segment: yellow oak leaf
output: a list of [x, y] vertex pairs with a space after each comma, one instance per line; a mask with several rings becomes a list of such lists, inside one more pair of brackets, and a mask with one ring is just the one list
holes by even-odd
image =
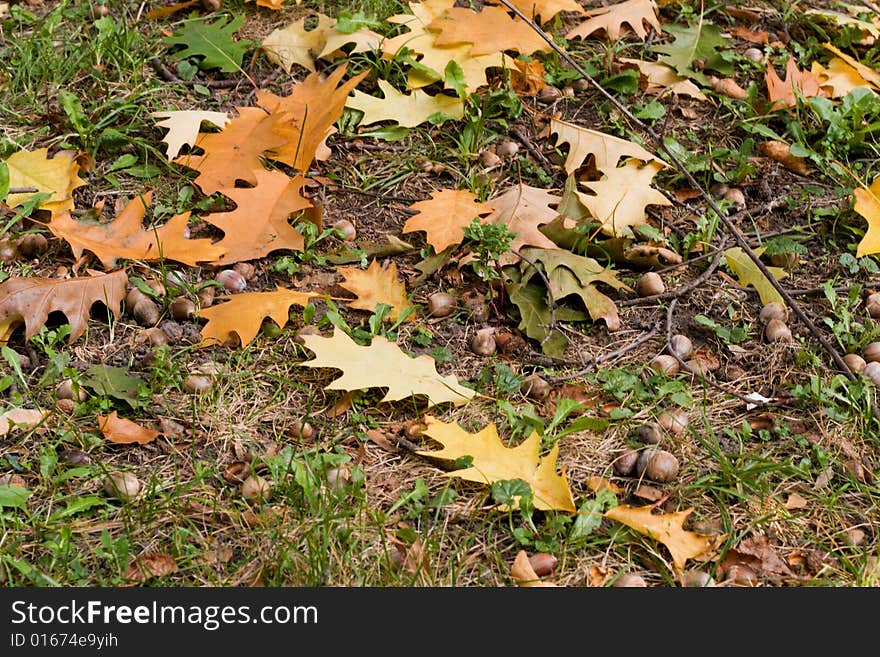
[[5, 202], [11, 208], [22, 205], [35, 193], [46, 193], [51, 194], [50, 198], [40, 204], [39, 208], [50, 212], [52, 216], [75, 209], [72, 194], [75, 189], [87, 183], [78, 177], [80, 166], [73, 151], [59, 151], [49, 159], [47, 147], [31, 151], [18, 151], [5, 160], [9, 173], [9, 188], [36, 188], [36, 192], [19, 193], [9, 194]]
[[334, 124], [342, 114], [349, 93], [370, 71], [365, 71], [340, 84], [348, 66], [344, 63], [325, 78], [321, 74], [312, 73], [301, 82], [293, 85], [290, 96], [282, 97], [263, 90], [256, 93], [256, 103], [272, 115], [278, 115], [286, 125], [286, 143], [266, 153], [268, 158], [285, 164], [304, 174], [315, 160], [326, 160], [331, 154], [325, 143], [326, 139], [336, 131]]
[[486, 69], [495, 67], [503, 68], [509, 58], [499, 52], [475, 57], [471, 52], [471, 44], [466, 43], [449, 46], [440, 46], [436, 44], [437, 34], [428, 30], [427, 26], [454, 5], [455, 0], [427, 0], [423, 2], [410, 2], [409, 7], [413, 14], [401, 14], [389, 17], [388, 22], [405, 26], [409, 30], [397, 36], [383, 41], [381, 48], [385, 58], [393, 58], [404, 48], [412, 50], [420, 66], [411, 68], [407, 77], [407, 88], [418, 89], [443, 79], [446, 68], [453, 60], [462, 70], [466, 91], [473, 92], [487, 84]]
[[463, 228], [469, 225], [473, 219], [494, 212], [493, 207], [486, 203], [481, 203], [474, 194], [467, 190], [446, 190], [432, 191], [430, 199], [412, 204], [409, 208], [418, 212], [404, 223], [402, 233], [425, 231], [427, 241], [438, 254], [451, 246], [459, 244], [464, 240]]
[[426, 429], [423, 434], [443, 445], [443, 449], [432, 451], [417, 451], [421, 455], [452, 461], [468, 456], [472, 458], [470, 467], [449, 472], [447, 476], [490, 485], [499, 481], [521, 479], [530, 485], [533, 495], [533, 503], [536, 509], [575, 512], [575, 507], [564, 469], [558, 475], [556, 468], [559, 446], [557, 441], [546, 456], [539, 456], [541, 438], [534, 430], [527, 439], [515, 447], [508, 448], [501, 441], [494, 424], [489, 424], [476, 434], [468, 433], [455, 423], [446, 423], [430, 416], [425, 416]]
[[[511, 0], [511, 4], [526, 16], [533, 20], [540, 17], [540, 23], [545, 24], [558, 14], [563, 12], [581, 14], [585, 13], [584, 8], [575, 0]], [[496, 0], [491, 0], [489, 4], [503, 4]]]
[[855, 203], [854, 210], [868, 221], [868, 229], [858, 244], [856, 256], [860, 258], [866, 255], [880, 253], [880, 175], [873, 182], [870, 187], [864, 188], [859, 187], [854, 190]]
[[333, 19], [319, 12], [315, 14], [317, 18], [317, 24], [310, 30], [305, 30], [305, 24], [309, 17], [303, 17], [291, 24], [274, 30], [261, 42], [261, 47], [270, 61], [278, 63], [288, 74], [296, 63], [314, 73], [316, 56], [323, 50], [327, 41], [326, 32], [335, 23]]
[[620, 63], [635, 66], [645, 78], [647, 84], [643, 90], [647, 93], [660, 96], [668, 92], [676, 96], [687, 96], [700, 101], [708, 101], [708, 97], [700, 91], [699, 87], [686, 78], [679, 76], [674, 68], [659, 62], [652, 62], [628, 58], [619, 58]]
[[632, 236], [631, 226], [641, 225], [647, 222], [646, 207], [650, 205], [661, 205], [668, 206], [673, 204], [660, 192], [651, 186], [652, 179], [665, 165], [655, 160], [645, 163], [630, 158], [623, 166], [604, 171], [605, 175], [599, 181], [589, 181], [580, 183], [594, 194], [592, 195], [581, 192], [576, 192], [579, 201], [589, 209], [594, 218], [602, 224], [601, 229], [605, 235], [620, 237]]
[[[549, 206], [560, 203], [561, 198], [545, 190], [520, 183], [511, 187], [503, 193], [487, 202], [493, 209], [493, 213], [483, 219], [484, 223], [505, 224], [516, 236], [511, 243], [511, 251], [518, 250], [524, 246], [533, 246], [551, 249], [559, 249], [558, 245], [540, 232], [539, 226], [550, 222], [557, 217], [557, 212]], [[520, 259], [512, 253], [503, 254], [499, 259], [499, 265], [512, 264]]]
[[[769, 280], [758, 268], [741, 247], [732, 247], [724, 251], [725, 260], [729, 268], [737, 277], [743, 286], [752, 285], [758, 293], [763, 305], [773, 301], [784, 303], [783, 298], [773, 286]], [[768, 270], [778, 281], [788, 276], [788, 272], [782, 267], [767, 267]], [[766, 248], [761, 247], [753, 250], [760, 256]]]
[[53, 217], [47, 226], [52, 233], [68, 242], [75, 257], [79, 258], [86, 249], [97, 256], [106, 270], [113, 268], [119, 259], [139, 260], [150, 262], [165, 260], [180, 262], [193, 266], [200, 262], [211, 262], [220, 258], [224, 251], [223, 247], [213, 244], [210, 239], [185, 239], [189, 212], [173, 216], [162, 227], [145, 229], [142, 224], [146, 209], [151, 204], [152, 192], [147, 192], [128, 202], [113, 221], [105, 222], [87, 222], [74, 219], [67, 213]]
[[819, 62], [813, 62], [811, 72], [818, 77], [821, 86], [831, 98], [842, 98], [855, 88], [866, 87], [876, 93], [876, 88], [861, 75], [858, 70], [839, 57], [834, 57], [829, 62], [828, 68], [823, 67]]
[[584, 12], [589, 18], [565, 34], [567, 39], [584, 38], [602, 29], [609, 40], [617, 40], [622, 32], [623, 25], [627, 24], [636, 35], [644, 41], [647, 36], [647, 30], [644, 25], [646, 23], [660, 33], [661, 27], [657, 14], [657, 6], [654, 0], [627, 0], [620, 3], [588, 10]]
[[652, 507], [633, 507], [626, 505], [618, 505], [605, 512], [604, 516], [621, 523], [665, 545], [671, 554], [674, 566], [679, 570], [683, 569], [688, 559], [707, 556], [713, 551], [724, 538], [724, 535], [714, 536], [701, 534], [683, 529], [684, 524], [693, 509], [673, 513], [659, 514], [653, 513]]
[[494, 6], [486, 6], [479, 13], [465, 7], [451, 7], [427, 26], [429, 30], [438, 33], [435, 44], [439, 46], [447, 46], [465, 43], [473, 44], [470, 53], [472, 56], [493, 54], [512, 49], [525, 55], [537, 52], [548, 52], [553, 49], [541, 36], [526, 23], [519, 18], [510, 16], [505, 8]]
[[107, 274], [90, 272], [91, 276], [66, 279], [31, 277], [11, 277], [0, 283], [0, 326], [25, 324], [25, 336], [28, 340], [39, 332], [52, 312], [60, 312], [66, 317], [71, 328], [67, 341], [72, 342], [82, 335], [87, 327], [92, 306], [96, 303], [102, 303], [116, 319], [120, 316], [122, 302], [125, 296], [128, 277], [123, 269]]
[[290, 223], [291, 216], [313, 205], [300, 194], [306, 179], [301, 175], [291, 178], [282, 172], [261, 169], [254, 172], [255, 186], [250, 188], [225, 188], [220, 190], [223, 195], [231, 199], [237, 206], [233, 211], [206, 215], [203, 219], [223, 231], [225, 236], [213, 245], [221, 251], [221, 255], [210, 262], [216, 265], [226, 265], [259, 258], [278, 250], [302, 251], [304, 247], [304, 238]]
[[302, 335], [305, 346], [317, 355], [314, 359], [300, 363], [300, 366], [340, 369], [344, 374], [328, 385], [324, 389], [352, 391], [373, 388], [388, 388], [381, 402], [409, 399], [413, 396], [425, 396], [429, 407], [448, 402], [458, 406], [466, 403], [476, 394], [474, 390], [461, 386], [454, 375], [442, 377], [437, 373], [434, 359], [425, 354], [415, 357], [409, 356], [396, 345], [380, 335], [375, 336], [369, 346], [358, 345], [344, 332], [335, 327], [333, 336]]
[[[340, 267], [336, 270], [345, 278], [339, 285], [358, 297], [354, 300], [347, 303], [350, 308], [371, 312], [375, 312], [379, 304], [386, 304], [392, 307], [385, 317], [386, 321], [397, 321], [406, 308], [413, 305], [408, 298], [404, 283], [399, 280], [396, 262], [390, 261], [387, 267], [382, 267], [377, 260], [373, 259], [368, 268], [364, 270], [358, 267]], [[411, 321], [415, 318], [415, 314], [410, 314], [407, 321]]]
[[383, 121], [393, 121], [404, 127], [416, 127], [435, 114], [441, 114], [454, 119], [461, 119], [464, 114], [464, 104], [460, 98], [439, 93], [433, 96], [417, 89], [407, 94], [398, 91], [387, 81], [380, 79], [378, 85], [383, 95], [381, 99], [356, 90], [353, 97], [347, 100], [346, 106], [364, 113], [359, 125], [364, 126]]
[[[804, 13], [810, 15], [817, 15], [825, 18], [841, 27], [848, 26], [861, 30], [864, 35], [869, 35], [875, 39], [880, 38], [880, 16], [873, 13], [871, 22], [863, 20], [851, 15], [829, 9], [807, 9]], [[852, 5], [850, 5], [850, 9], [855, 13], [863, 12], [865, 8]]]
[[278, 286], [275, 291], [241, 293], [230, 296], [228, 301], [218, 302], [211, 306], [198, 310], [198, 317], [209, 321], [201, 328], [201, 348], [234, 342], [237, 336], [240, 346], [244, 347], [254, 340], [265, 318], [270, 318], [280, 327], [284, 327], [289, 319], [289, 310], [291, 305], [305, 306], [317, 294], [290, 290]]
[[822, 46], [832, 52], [851, 66], [867, 81], [876, 88], [880, 90], [880, 72], [862, 64], [852, 57], [841, 51], [830, 43], [826, 43]]
[[99, 427], [104, 436], [109, 442], [117, 444], [128, 444], [135, 443], [143, 445], [155, 440], [162, 432], [142, 426], [130, 420], [119, 417], [117, 411], [113, 410], [108, 416], [97, 415]]
[[316, 59], [330, 59], [340, 54], [344, 54], [342, 49], [346, 46], [354, 44], [353, 48], [347, 49], [348, 54], [371, 52], [379, 50], [384, 37], [375, 32], [364, 27], [351, 33], [345, 33], [332, 29], [328, 29], [325, 34], [325, 42]]
[[172, 162], [200, 171], [195, 182], [205, 194], [212, 194], [224, 188], [234, 187], [237, 181], [242, 180], [252, 185], [256, 183], [255, 172], [264, 168], [260, 159], [266, 152], [286, 145], [293, 136], [289, 124], [291, 117], [283, 113], [267, 113], [264, 109], [256, 107], [239, 107], [237, 116], [231, 119], [224, 129], [217, 133], [200, 133], [194, 145], [203, 151], [202, 155], [192, 153], [175, 158]]
[[229, 116], [223, 112], [191, 110], [154, 112], [150, 116], [166, 119], [155, 124], [160, 127], [168, 128], [168, 132], [162, 140], [167, 145], [166, 154], [169, 160], [176, 158], [184, 145], [192, 145], [196, 142], [202, 122], [207, 122], [222, 129], [229, 123]]
[[765, 72], [765, 80], [768, 92], [768, 97], [771, 102], [771, 109], [777, 109], [796, 106], [798, 95], [807, 98], [822, 95], [819, 77], [808, 71], [800, 71], [793, 56], [788, 59], [786, 66], [786, 81], [781, 80], [773, 66], [768, 65]]
[[556, 119], [551, 119], [551, 133], [556, 135], [558, 144], [569, 143], [569, 151], [564, 166], [566, 173], [570, 174], [583, 165], [589, 155], [595, 158], [595, 166], [598, 170], [606, 173], [616, 169], [621, 158], [633, 158], [646, 161], [659, 161], [658, 158], [639, 145], [610, 135]]

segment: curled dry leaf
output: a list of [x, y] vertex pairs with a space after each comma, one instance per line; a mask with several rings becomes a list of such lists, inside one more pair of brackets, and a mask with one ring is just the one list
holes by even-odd
[[544, 581], [537, 575], [531, 563], [525, 550], [520, 550], [515, 558], [514, 562], [511, 567], [511, 576], [519, 587], [556, 587], [557, 585], [553, 583]]
[[790, 145], [780, 141], [774, 140], [768, 140], [758, 144], [759, 151], [765, 156], [777, 161], [788, 169], [800, 175], [806, 176], [809, 175], [810, 171], [805, 158], [792, 155]]
[[160, 577], [178, 572], [179, 568], [174, 558], [170, 555], [158, 552], [150, 552], [139, 556], [131, 562], [126, 572], [126, 580], [133, 584], [141, 583], [153, 577]]
[[117, 411], [113, 410], [108, 416], [97, 416], [99, 427], [106, 440], [116, 444], [126, 444], [137, 443], [143, 445], [155, 440], [162, 432], [147, 428], [127, 419], [118, 417]]

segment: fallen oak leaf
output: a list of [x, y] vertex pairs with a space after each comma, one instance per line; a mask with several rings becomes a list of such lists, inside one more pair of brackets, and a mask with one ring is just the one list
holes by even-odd
[[118, 417], [118, 413], [114, 410], [107, 416], [97, 415], [100, 430], [107, 441], [117, 444], [128, 444], [135, 443], [143, 445], [155, 440], [162, 432], [142, 426], [130, 420]]
[[808, 71], [800, 71], [793, 56], [788, 59], [786, 66], [786, 81], [781, 80], [773, 66], [768, 65], [765, 72], [765, 81], [767, 86], [768, 96], [771, 103], [769, 110], [796, 107], [798, 95], [807, 98], [822, 95], [820, 80], [816, 75]]
[[464, 239], [463, 229], [471, 223], [472, 219], [490, 214], [494, 211], [491, 205], [479, 202], [477, 196], [468, 190], [453, 190], [446, 189], [432, 192], [429, 200], [416, 202], [409, 207], [417, 213], [406, 221], [401, 232], [405, 233], [423, 230], [426, 234], [426, 240], [434, 249], [435, 253], [440, 253], [451, 246], [460, 244]]
[[475, 391], [460, 385], [453, 375], [442, 377], [437, 373], [434, 359], [425, 354], [415, 357], [408, 356], [395, 344], [380, 335], [374, 337], [370, 345], [362, 346], [353, 341], [344, 331], [334, 328], [333, 336], [302, 335], [305, 346], [317, 355], [314, 359], [298, 364], [304, 367], [327, 367], [341, 370], [343, 375], [327, 385], [324, 389], [349, 391], [372, 388], [388, 388], [380, 402], [395, 401], [418, 395], [426, 397], [429, 407], [449, 401], [457, 406], [466, 403], [476, 395]]
[[532, 187], [521, 182], [512, 186], [501, 194], [487, 201], [494, 211], [483, 219], [484, 224], [505, 224], [516, 236], [511, 243], [511, 252], [500, 255], [499, 265], [507, 265], [520, 260], [512, 251], [517, 250], [524, 246], [535, 246], [550, 249], [559, 247], [539, 230], [539, 226], [550, 222], [557, 217], [557, 212], [551, 206], [559, 203], [560, 197], [540, 188]]
[[531, 563], [525, 550], [519, 550], [511, 567], [511, 576], [519, 587], [556, 587], [557, 585], [553, 583], [541, 580], [535, 571]]
[[877, 89], [880, 89], [880, 73], [869, 67], [862, 64], [852, 57], [848, 55], [829, 43], [823, 43], [823, 47], [833, 53], [857, 71], [861, 77]]
[[80, 164], [74, 151], [59, 151], [49, 159], [47, 147], [31, 151], [19, 151], [14, 153], [5, 160], [8, 171], [8, 188], [36, 189], [36, 192], [18, 193], [9, 194], [4, 203], [11, 209], [23, 204], [35, 193], [44, 193], [52, 195], [40, 204], [39, 209], [50, 211], [52, 216], [75, 209], [72, 194], [75, 189], [87, 183], [79, 178]]
[[360, 124], [364, 126], [383, 121], [392, 121], [403, 127], [415, 127], [425, 122], [431, 117], [437, 115], [458, 120], [464, 116], [464, 102], [459, 98], [441, 93], [431, 96], [419, 89], [407, 94], [398, 91], [387, 81], [380, 79], [378, 83], [383, 98], [377, 98], [356, 90], [353, 97], [346, 102], [346, 107], [364, 112]]
[[96, 303], [103, 303], [117, 320], [121, 313], [121, 305], [126, 293], [128, 278], [124, 269], [108, 274], [90, 272], [91, 276], [67, 279], [32, 277], [11, 277], [0, 283], [0, 325], [8, 320], [14, 324], [25, 323], [25, 338], [29, 339], [38, 333], [52, 312], [62, 312], [72, 328], [67, 341], [73, 342], [85, 332], [90, 315], [91, 307]]
[[860, 258], [864, 256], [880, 252], [880, 176], [878, 176], [869, 187], [858, 187], [854, 189], [854, 211], [867, 220], [868, 227], [857, 247], [856, 257]]
[[40, 425], [49, 414], [45, 411], [37, 409], [13, 408], [0, 413], [0, 437], [6, 435], [15, 428], [32, 429]]
[[809, 175], [810, 171], [805, 158], [792, 155], [790, 145], [780, 141], [774, 140], [767, 140], [758, 145], [759, 152], [768, 157], [778, 162], [790, 170], [801, 175], [805, 176]]
[[200, 309], [196, 316], [209, 321], [201, 330], [202, 340], [198, 346], [202, 348], [234, 341], [236, 336], [242, 348], [254, 340], [265, 318], [271, 318], [280, 327], [285, 326], [289, 318], [289, 309], [291, 305], [305, 306], [313, 298], [322, 295], [291, 290], [278, 286], [274, 292], [253, 292], [231, 295], [228, 301]]
[[164, 553], [154, 552], [148, 552], [137, 557], [130, 563], [125, 575], [125, 579], [132, 585], [141, 583], [148, 579], [155, 577], [161, 577], [178, 572], [179, 568], [174, 558], [170, 555]]
[[644, 91], [653, 95], [661, 95], [668, 91], [676, 96], [688, 96], [700, 101], [708, 101], [708, 99], [693, 82], [677, 74], [674, 69], [664, 64], [628, 58], [620, 58], [619, 61], [623, 64], [636, 67], [645, 80]]
[[[740, 247], [733, 247], [724, 251], [725, 260], [728, 266], [737, 277], [741, 285], [754, 287], [760, 298], [763, 305], [773, 301], [784, 303], [782, 297], [772, 284]], [[785, 278], [789, 273], [781, 267], [767, 267], [768, 271], [778, 280]], [[762, 247], [754, 250], [757, 255], [761, 255], [766, 247]]]
[[657, 6], [655, 0], [627, 0], [616, 4], [583, 11], [589, 18], [565, 34], [566, 39], [584, 38], [598, 31], [603, 31], [609, 40], [616, 41], [622, 33], [624, 24], [628, 25], [635, 34], [644, 41], [648, 32], [644, 25], [647, 24], [659, 34], [662, 30], [657, 14]]
[[[398, 276], [397, 264], [391, 260], [386, 267], [382, 267], [377, 260], [373, 259], [366, 270], [356, 267], [341, 267], [336, 270], [345, 278], [339, 285], [357, 296], [355, 300], [348, 302], [348, 307], [375, 313], [379, 304], [385, 304], [392, 306], [384, 320], [395, 322], [407, 308], [413, 305], [408, 298], [405, 286]], [[410, 314], [407, 321], [415, 320], [415, 314]]]
[[687, 560], [703, 556], [712, 551], [725, 537], [706, 535], [684, 530], [683, 526], [693, 509], [673, 513], [655, 514], [652, 506], [640, 507], [633, 507], [626, 505], [618, 505], [605, 512], [604, 516], [621, 523], [665, 545], [671, 554], [674, 566], [680, 571], [684, 568]]
[[[511, 0], [511, 4], [522, 12], [527, 17], [533, 19], [540, 17], [540, 23], [545, 24], [560, 13], [567, 13], [584, 14], [585, 11], [576, 0]], [[490, 0], [490, 4], [504, 4], [496, 0]]]
[[470, 51], [471, 56], [486, 55], [513, 50], [525, 55], [537, 52], [548, 52], [553, 48], [524, 21], [510, 16], [505, 8], [494, 6], [485, 6], [479, 13], [468, 8], [455, 6], [447, 10], [427, 26], [428, 31], [436, 32], [435, 46], [449, 46], [465, 43], [473, 44]]
[[322, 52], [327, 40], [327, 30], [335, 23], [333, 19], [321, 13], [316, 12], [317, 24], [310, 30], [305, 30], [305, 23], [311, 17], [305, 16], [296, 21], [284, 27], [275, 29], [262, 42], [261, 47], [271, 61], [279, 64], [289, 74], [295, 64], [302, 66], [310, 71], [315, 72], [315, 53]]
[[211, 239], [189, 239], [185, 237], [190, 212], [175, 215], [159, 228], [145, 230], [142, 224], [146, 209], [152, 200], [152, 192], [146, 192], [128, 202], [111, 222], [90, 222], [74, 220], [67, 212], [53, 217], [47, 227], [52, 233], [68, 242], [75, 258], [80, 258], [86, 249], [98, 257], [105, 269], [112, 269], [119, 259], [139, 260], [149, 262], [172, 260], [194, 266], [200, 262], [210, 262], [220, 258], [225, 249], [212, 243]]
[[467, 456], [471, 457], [471, 467], [448, 472], [447, 476], [490, 485], [496, 482], [517, 479], [525, 481], [532, 489], [534, 507], [539, 510], [558, 510], [574, 513], [576, 509], [566, 478], [565, 468], [558, 474], [556, 469], [559, 447], [558, 441], [546, 456], [539, 456], [541, 437], [534, 431], [527, 439], [517, 446], [508, 449], [501, 441], [494, 424], [490, 423], [476, 434], [469, 433], [455, 423], [446, 423], [428, 415], [423, 418], [427, 426], [423, 434], [443, 445], [443, 449], [430, 451], [416, 451], [420, 455], [451, 461]]
[[820, 85], [830, 98], [841, 98], [850, 93], [853, 89], [865, 87], [877, 94], [878, 87], [873, 85], [862, 76], [858, 70], [839, 57], [835, 57], [830, 60], [827, 69], [815, 60], [812, 65], [811, 72], [819, 78]]
[[645, 161], [659, 161], [658, 158], [639, 145], [629, 141], [553, 118], [550, 124], [550, 132], [556, 136], [558, 144], [569, 143], [569, 151], [564, 166], [566, 173], [570, 174], [583, 165], [589, 155], [595, 159], [595, 168], [604, 173], [616, 169], [620, 160], [632, 158]]
[[221, 112], [192, 110], [176, 111], [154, 112], [150, 116], [165, 119], [156, 123], [158, 127], [168, 128], [168, 133], [163, 137], [162, 141], [167, 144], [166, 155], [170, 161], [175, 159], [184, 145], [192, 145], [196, 142], [202, 122], [207, 122], [221, 129], [225, 127], [230, 121], [228, 114]]

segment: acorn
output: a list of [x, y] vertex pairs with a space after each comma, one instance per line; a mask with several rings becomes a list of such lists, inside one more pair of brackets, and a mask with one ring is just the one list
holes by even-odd
[[788, 318], [788, 312], [787, 308], [783, 303], [776, 301], [771, 301], [763, 306], [759, 314], [759, 320], [766, 325], [770, 320], [774, 319], [786, 322]]
[[551, 85], [547, 85], [542, 88], [538, 94], [538, 99], [543, 102], [550, 103], [555, 101], [562, 97], [562, 93], [561, 90]]
[[333, 224], [332, 228], [341, 233], [341, 236], [344, 241], [355, 241], [357, 233], [354, 224], [350, 221], [346, 219], [340, 219]]
[[351, 474], [349, 469], [345, 467], [339, 467], [335, 468], [331, 468], [327, 471], [326, 476], [327, 481], [331, 488], [337, 490], [344, 488], [351, 478]]
[[126, 308], [133, 310], [138, 301], [145, 299], [150, 300], [149, 297], [136, 286], [132, 286], [127, 293], [124, 301]]
[[184, 390], [188, 393], [198, 395], [205, 394], [210, 391], [212, 384], [211, 380], [208, 376], [202, 375], [190, 374], [184, 379], [183, 386]]
[[677, 458], [669, 452], [661, 449], [653, 448], [643, 450], [636, 463], [636, 470], [638, 474], [658, 483], [666, 483], [672, 481], [677, 475], [679, 471], [679, 463]]
[[704, 587], [715, 587], [715, 580], [707, 573], [702, 571], [686, 571], [681, 573], [681, 582], [683, 587], [703, 588]]
[[14, 473], [0, 475], [0, 486], [13, 486], [25, 488], [28, 486], [24, 478], [19, 475]]
[[48, 247], [48, 241], [46, 237], [39, 233], [28, 233], [19, 238], [17, 242], [18, 251], [26, 258], [34, 258], [38, 257], [47, 251]]
[[456, 305], [456, 298], [450, 294], [442, 292], [435, 292], [428, 299], [427, 306], [428, 312], [430, 316], [440, 318], [449, 316], [455, 311]]
[[750, 47], [743, 52], [743, 56], [750, 61], [754, 63], [758, 63], [762, 61], [764, 56], [762, 51], [755, 47]]
[[215, 296], [215, 286], [211, 285], [206, 285], [197, 291], [198, 308], [206, 308], [212, 306]]
[[687, 412], [683, 409], [677, 409], [673, 411], [664, 411], [659, 414], [657, 418], [658, 425], [667, 431], [675, 435], [680, 435], [686, 431], [689, 421], [689, 417]]
[[843, 355], [843, 359], [850, 371], [856, 374], [862, 372], [866, 366], [866, 360], [859, 355], [854, 353]]
[[680, 365], [678, 360], [673, 355], [667, 354], [659, 354], [650, 361], [650, 365], [651, 369], [658, 373], [664, 373], [671, 376], [677, 374], [680, 370]]
[[258, 500], [264, 500], [268, 498], [270, 490], [270, 485], [266, 480], [259, 476], [251, 475], [246, 478], [242, 483], [241, 488], [242, 496], [249, 501]]
[[741, 210], [746, 208], [746, 200], [743, 192], [738, 188], [729, 188], [727, 192], [724, 194], [723, 199], [733, 204], [736, 210]]
[[693, 353], [693, 343], [687, 336], [680, 334], [676, 334], [671, 337], [669, 343], [669, 349], [670, 353], [676, 356], [683, 361], [687, 360]]
[[160, 312], [158, 306], [150, 299], [144, 295], [143, 297], [136, 302], [132, 309], [132, 317], [142, 326], [150, 327], [157, 324], [160, 317]]
[[544, 401], [550, 396], [550, 386], [546, 380], [536, 374], [532, 374], [525, 378], [521, 386], [521, 392], [527, 396], [538, 401]]
[[639, 455], [638, 451], [631, 448], [627, 448], [618, 455], [613, 462], [612, 466], [616, 474], [620, 476], [630, 476], [635, 470]]
[[470, 350], [475, 354], [482, 356], [488, 356], [493, 354], [496, 350], [497, 346], [493, 335], [494, 329], [491, 328], [487, 329], [479, 329], [470, 340]]
[[465, 292], [462, 297], [462, 305], [467, 310], [470, 317], [473, 321], [478, 323], [485, 322], [489, 317], [490, 312], [488, 303], [484, 295], [477, 291], [472, 289]]
[[725, 183], [721, 182], [715, 182], [709, 189], [710, 195], [716, 200], [722, 199], [729, 190], [729, 186]]
[[634, 573], [623, 573], [615, 579], [611, 587], [636, 588], [640, 588], [647, 587], [647, 584], [643, 577]]
[[666, 291], [665, 285], [661, 276], [655, 272], [650, 271], [644, 274], [639, 278], [636, 284], [637, 293], [642, 297], [647, 297], [661, 294]]
[[162, 329], [157, 326], [142, 329], [137, 336], [137, 342], [146, 343], [153, 347], [163, 346], [169, 343], [169, 340], [167, 335]]
[[0, 240], [0, 262], [7, 263], [13, 262], [19, 258], [19, 251], [16, 243], [8, 239]]
[[252, 281], [257, 275], [256, 268], [250, 262], [237, 262], [231, 268], [236, 271], [247, 281]]
[[247, 286], [247, 282], [242, 274], [233, 269], [226, 269], [221, 271], [216, 275], [215, 280], [225, 289], [234, 293], [242, 292]]
[[97, 20], [104, 17], [108, 16], [110, 14], [110, 10], [107, 6], [102, 4], [97, 4], [99, 5], [94, 5], [90, 8], [89, 15], [93, 20]]
[[862, 373], [876, 385], [880, 385], [880, 362], [872, 361], [867, 363]]
[[479, 158], [480, 162], [484, 167], [488, 168], [492, 168], [498, 166], [502, 161], [500, 157], [495, 153], [490, 150], [486, 150], [481, 153]]
[[512, 140], [504, 140], [496, 148], [496, 154], [502, 157], [512, 157], [517, 154], [520, 148], [519, 144]]
[[236, 461], [227, 465], [222, 472], [222, 477], [227, 483], [234, 484], [241, 484], [250, 475], [250, 466], [248, 462], [244, 461]]
[[640, 443], [655, 445], [660, 443], [662, 439], [662, 434], [659, 426], [653, 422], [639, 426], [635, 433], [635, 437]]
[[314, 438], [316, 434], [316, 432], [312, 424], [307, 421], [298, 419], [293, 421], [290, 428], [290, 433], [294, 436], [306, 440], [310, 440]]
[[137, 496], [141, 488], [141, 484], [137, 477], [128, 472], [111, 472], [103, 479], [103, 488], [107, 495], [122, 500], [129, 500]]
[[880, 293], [871, 293], [866, 299], [866, 309], [870, 317], [875, 318], [880, 318]]
[[558, 562], [558, 558], [551, 554], [542, 552], [531, 555], [528, 559], [531, 566], [537, 576], [544, 577], [553, 573]]
[[880, 361], [880, 342], [871, 342], [864, 348], [862, 352], [862, 356], [866, 362], [875, 362]]
[[181, 296], [174, 299], [169, 306], [170, 313], [173, 318], [179, 321], [186, 320], [192, 318], [196, 311], [195, 303], [191, 299]]
[[765, 337], [768, 342], [792, 342], [793, 340], [792, 334], [788, 326], [782, 321], [778, 319], [770, 319], [765, 327]]
[[87, 393], [85, 389], [71, 379], [67, 378], [59, 383], [56, 389], [55, 394], [57, 399], [65, 399], [77, 401], [83, 401], [87, 398]]
[[770, 256], [770, 261], [773, 266], [780, 267], [789, 270], [793, 269], [799, 263], [799, 257], [797, 253], [775, 253]]
[[208, 11], [216, 11], [220, 9], [222, 4], [222, 0], [202, 0], [201, 4], [204, 9]]

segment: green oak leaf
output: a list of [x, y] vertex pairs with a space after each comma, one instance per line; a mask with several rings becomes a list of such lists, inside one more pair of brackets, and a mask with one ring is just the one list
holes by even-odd
[[138, 392], [144, 383], [141, 379], [129, 375], [127, 369], [118, 367], [99, 365], [93, 365], [86, 372], [87, 376], [81, 378], [81, 383], [98, 394], [107, 397], [112, 397], [124, 401], [134, 408], [139, 405]]
[[199, 69], [218, 69], [222, 72], [234, 72], [240, 70], [245, 52], [258, 43], [249, 39], [234, 40], [234, 33], [244, 24], [244, 16], [239, 16], [230, 20], [226, 17], [221, 17], [212, 24], [203, 19], [189, 22], [171, 36], [162, 39], [163, 43], [173, 46], [183, 46], [183, 49], [174, 51], [171, 55], [174, 59], [181, 60], [193, 57], [199, 58]]
[[711, 23], [706, 22], [701, 19], [697, 24], [690, 26], [671, 24], [664, 26], [664, 30], [675, 37], [674, 43], [655, 46], [652, 50], [663, 55], [657, 60], [674, 68], [679, 75], [691, 78], [705, 85], [710, 85], [707, 76], [693, 68], [693, 64], [697, 59], [703, 63], [703, 69], [711, 69], [727, 75], [732, 73], [732, 64], [726, 59], [726, 55], [717, 50], [729, 47], [729, 41], [721, 35], [719, 28]]
[[[758, 293], [763, 305], [773, 301], [784, 302], [781, 296], [771, 283], [758, 268], [741, 247], [733, 247], [724, 251], [725, 259], [728, 267], [737, 277], [742, 285], [746, 286], [751, 285]], [[779, 281], [788, 275], [785, 269], [778, 267], [768, 267], [769, 272]], [[764, 248], [755, 249], [755, 253], [760, 256], [763, 252]]]

